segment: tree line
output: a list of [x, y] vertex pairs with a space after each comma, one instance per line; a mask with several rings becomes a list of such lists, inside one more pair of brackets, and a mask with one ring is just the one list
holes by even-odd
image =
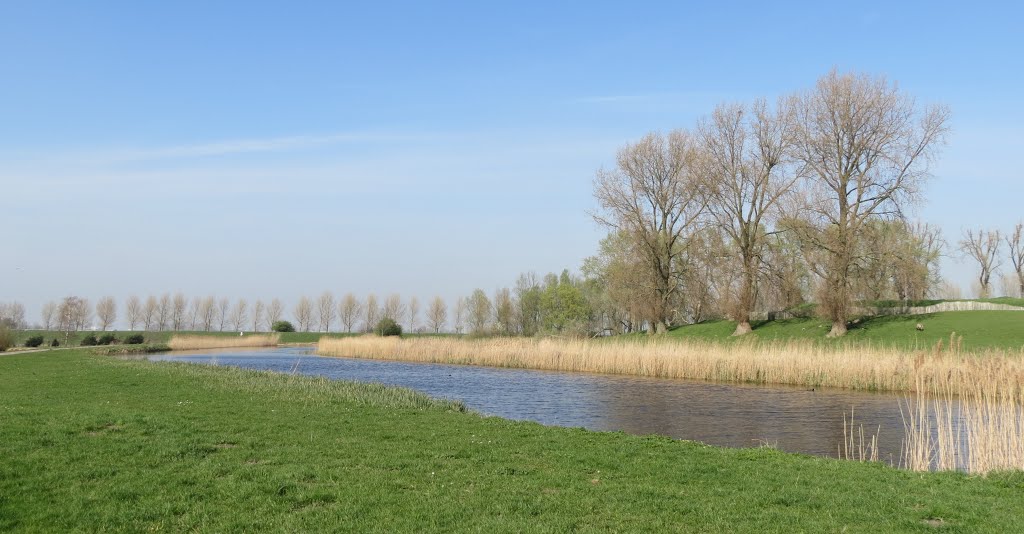
[[[448, 320], [448, 306], [441, 297], [434, 297], [424, 311], [417, 297], [404, 301], [399, 294], [392, 294], [380, 302], [373, 293], [362, 299], [349, 292], [337, 300], [331, 292], [326, 291], [314, 299], [303, 295], [289, 311], [277, 297], [266, 302], [260, 298], [252, 301], [242, 298], [235, 300], [212, 296], [187, 298], [183, 293], [151, 295], [143, 299], [136, 295], [129, 296], [120, 307], [113, 297], [103, 297], [93, 305], [86, 299], [73, 296], [45, 303], [42, 308], [40, 327], [45, 330], [72, 332], [94, 327], [102, 332], [114, 328], [118, 320], [131, 331], [270, 331], [274, 323], [288, 319], [294, 322], [295, 330], [303, 332], [370, 332], [384, 318], [406, 325], [408, 331], [432, 331], [436, 333], [445, 330]], [[20, 327], [24, 327], [23, 307], [21, 313]]]

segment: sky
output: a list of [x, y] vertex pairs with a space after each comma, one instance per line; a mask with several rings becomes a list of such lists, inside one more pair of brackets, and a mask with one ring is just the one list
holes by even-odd
[[[182, 291], [188, 295], [295, 300], [323, 292], [456, 298], [480, 287], [488, 291], [513, 284], [519, 272], [577, 270], [605, 233], [590, 218], [594, 172], [614, 165], [615, 150], [649, 132], [691, 127], [719, 103], [775, 98], [809, 88], [832, 68], [887, 77], [923, 104], [945, 104], [952, 110], [951, 131], [915, 218], [939, 225], [952, 245], [967, 227], [1009, 230], [1023, 217], [1024, 179], [1017, 159], [1024, 145], [1024, 40], [1021, 3], [951, 2], [764, 3], [700, 6], [685, 2], [90, 2], [0, 1], [0, 277], [0, 302], [20, 301], [35, 323], [42, 303], [72, 294], [92, 299]], [[968, 290], [974, 269], [951, 251], [942, 274]]]

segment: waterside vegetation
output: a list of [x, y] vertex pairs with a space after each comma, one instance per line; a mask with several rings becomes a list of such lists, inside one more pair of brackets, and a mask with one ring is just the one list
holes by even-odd
[[726, 344], [703, 340], [650, 339], [643, 337], [593, 340], [579, 339], [491, 338], [487, 339], [427, 338], [405, 339], [361, 336], [348, 338], [323, 338], [318, 345], [317, 354], [328, 356], [584, 372], [714, 381], [846, 388], [875, 391], [913, 391], [916, 384], [915, 372], [927, 376], [925, 392], [958, 392], [981, 376], [988, 376], [989, 366], [998, 366], [1005, 375], [1024, 383], [1024, 349], [990, 349], [974, 353], [962, 352], [958, 337], [952, 336], [947, 345], [916, 353], [902, 349], [866, 344], [843, 344], [829, 345], [808, 341], [747, 342]]

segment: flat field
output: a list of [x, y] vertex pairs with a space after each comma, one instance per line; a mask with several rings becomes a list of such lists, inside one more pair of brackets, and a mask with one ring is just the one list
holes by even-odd
[[0, 363], [0, 531], [44, 532], [90, 530], [131, 531], [563, 531], [574, 530], [732, 532], [920, 532], [938, 529], [967, 532], [1024, 532], [1024, 473], [997, 473], [982, 477], [951, 473], [912, 473], [884, 466], [785, 454], [771, 449], [728, 450], [664, 438], [546, 427], [465, 413], [458, 403], [432, 400], [407, 390], [216, 367], [119, 359], [77, 350], [5, 355]]

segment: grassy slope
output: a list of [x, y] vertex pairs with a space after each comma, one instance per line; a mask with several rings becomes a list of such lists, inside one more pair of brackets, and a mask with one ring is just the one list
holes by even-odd
[[[963, 348], [968, 349], [982, 349], [991, 347], [1016, 349], [1024, 347], [1024, 312], [1004, 311], [972, 311], [968, 312], [949, 312], [911, 316], [890, 316], [869, 318], [852, 327], [845, 338], [838, 340], [824, 340], [830, 324], [820, 319], [796, 319], [754, 323], [753, 337], [763, 340], [799, 339], [816, 340], [825, 343], [876, 343], [882, 345], [910, 348], [931, 348], [940, 340], [947, 345], [952, 331], [963, 338]], [[670, 333], [671, 338], [729, 341], [736, 324], [728, 321], [711, 321], [677, 328]], [[925, 327], [924, 331], [916, 331], [916, 323], [920, 323]]]
[[77, 351], [0, 356], [0, 531], [130, 530], [277, 531], [547, 531], [582, 530], [777, 531], [926, 531], [935, 523], [955, 531], [1024, 531], [1024, 473], [969, 477], [955, 473], [917, 474], [879, 466], [791, 455], [765, 449], [729, 450], [660, 438], [553, 428], [467, 414], [402, 390], [229, 369], [104, 358]]

